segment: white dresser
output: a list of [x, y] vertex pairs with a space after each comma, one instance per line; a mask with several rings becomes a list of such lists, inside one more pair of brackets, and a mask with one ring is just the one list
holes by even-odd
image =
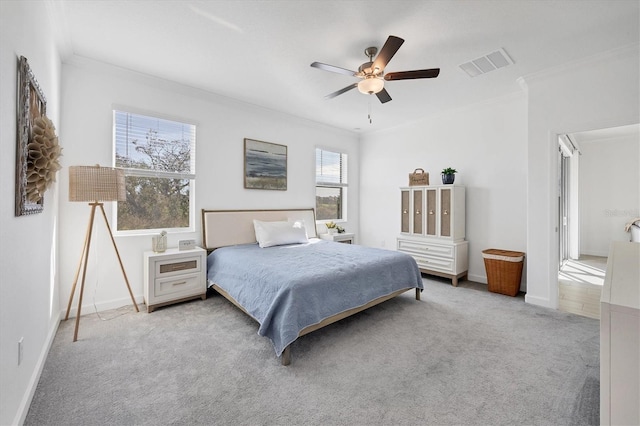
[[397, 241], [397, 249], [414, 257], [420, 269], [424, 273], [450, 278], [453, 285], [457, 287], [458, 279], [467, 275], [468, 269], [468, 242], [464, 240], [465, 236], [465, 187], [456, 185], [444, 185], [442, 186], [416, 186], [400, 188], [401, 196], [401, 234]]
[[600, 342], [600, 425], [640, 425], [640, 243], [630, 242], [613, 242], [610, 248], [605, 279], [601, 299]]

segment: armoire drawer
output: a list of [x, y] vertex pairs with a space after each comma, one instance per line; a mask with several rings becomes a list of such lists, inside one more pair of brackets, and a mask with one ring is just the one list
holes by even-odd
[[454, 250], [453, 246], [447, 245], [439, 245], [421, 241], [403, 240], [398, 238], [398, 250], [406, 252], [410, 254], [422, 254], [432, 256], [437, 256], [449, 258], [454, 258]]
[[454, 271], [454, 260], [452, 259], [434, 257], [424, 256], [417, 255], [411, 254], [416, 261], [420, 269], [442, 271], [440, 272], [453, 273]]

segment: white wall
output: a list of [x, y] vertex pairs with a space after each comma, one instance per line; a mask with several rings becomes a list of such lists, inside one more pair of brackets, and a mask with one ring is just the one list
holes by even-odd
[[[58, 255], [57, 232], [57, 187], [48, 190], [45, 196], [43, 213], [26, 216], [15, 217], [16, 117], [17, 60], [20, 55], [26, 57], [47, 100], [47, 115], [59, 129], [60, 60], [53, 42], [54, 32], [49, 20], [47, 8], [43, 3], [2, 0], [0, 4], [0, 145], [2, 152], [0, 159], [0, 193], [2, 201], [0, 205], [0, 339], [0, 425], [20, 424], [26, 415], [35, 386], [59, 319], [57, 259]], [[18, 341], [24, 338], [24, 358], [18, 366]]]
[[557, 136], [561, 134], [620, 126], [638, 123], [640, 115], [639, 74], [640, 76], [639, 48], [636, 44], [525, 78], [528, 99], [527, 112], [528, 143], [527, 216], [527, 253], [528, 257], [526, 302], [557, 309], [557, 273], [558, 269], [557, 198]]
[[[59, 308], [65, 308], [79, 259], [90, 209], [86, 203], [72, 203], [68, 201], [68, 165], [112, 165], [112, 109], [117, 106], [132, 108], [144, 113], [186, 120], [197, 124], [196, 201], [195, 233], [169, 234], [168, 246], [175, 247], [180, 239], [194, 239], [201, 244], [200, 209], [290, 208], [315, 206], [315, 149], [317, 145], [348, 153], [349, 159], [348, 223], [343, 224], [348, 231], [358, 231], [358, 167], [359, 147], [357, 135], [210, 94], [199, 90], [144, 76], [81, 58], [74, 58], [73, 62], [63, 65], [63, 138], [66, 148], [60, 182], [60, 215], [61, 251], [60, 262], [61, 302]], [[96, 249], [90, 258], [82, 314], [93, 312], [95, 304], [99, 310], [131, 304], [125, 284], [102, 220], [98, 217], [97, 235], [91, 245]], [[286, 191], [246, 190], [243, 186], [243, 141], [246, 137], [288, 146], [288, 187]], [[151, 235], [139, 236], [115, 236], [134, 295], [141, 303], [143, 292], [143, 252], [151, 248]], [[111, 219], [111, 202], [105, 206]], [[79, 338], [83, 338], [81, 321]]]
[[611, 241], [629, 241], [629, 233], [624, 231], [624, 225], [640, 215], [640, 140], [635, 136], [582, 142], [580, 146], [581, 151], [579, 180], [580, 210], [580, 254], [599, 256], [608, 256]]
[[481, 253], [483, 249], [492, 248], [526, 251], [526, 99], [523, 93], [514, 94], [446, 113], [413, 124], [363, 136], [361, 148], [361, 195], [360, 241], [366, 245], [395, 249], [400, 229], [400, 197], [399, 186], [408, 186], [408, 174], [416, 168], [421, 168], [430, 173], [430, 185], [442, 184], [440, 171], [449, 166], [457, 169], [455, 184], [466, 186], [466, 238], [469, 242], [470, 257], [469, 276], [471, 280], [486, 283], [486, 274]]

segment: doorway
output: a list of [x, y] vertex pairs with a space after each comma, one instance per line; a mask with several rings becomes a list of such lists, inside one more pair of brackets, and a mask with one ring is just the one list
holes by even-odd
[[558, 305], [559, 310], [598, 319], [600, 318], [600, 304], [601, 292], [606, 266], [606, 258], [580, 254], [579, 210], [579, 176], [580, 152], [577, 141], [570, 135], [559, 135], [558, 140], [558, 226], [559, 246]]
[[[558, 283], [558, 306], [560, 310], [594, 318], [600, 318], [600, 298], [605, 275], [609, 245], [613, 241], [629, 241], [630, 236], [623, 228], [637, 214], [640, 203], [640, 124], [614, 128], [560, 135], [558, 139], [558, 234], [559, 260]], [[615, 177], [615, 182], [610, 181], [610, 177]]]

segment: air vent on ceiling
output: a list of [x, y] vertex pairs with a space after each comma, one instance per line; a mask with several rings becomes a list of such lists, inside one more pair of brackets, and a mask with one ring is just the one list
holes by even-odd
[[467, 73], [470, 77], [474, 77], [501, 68], [505, 67], [514, 63], [505, 50], [503, 48], [468, 62], [460, 65], [460, 68]]

